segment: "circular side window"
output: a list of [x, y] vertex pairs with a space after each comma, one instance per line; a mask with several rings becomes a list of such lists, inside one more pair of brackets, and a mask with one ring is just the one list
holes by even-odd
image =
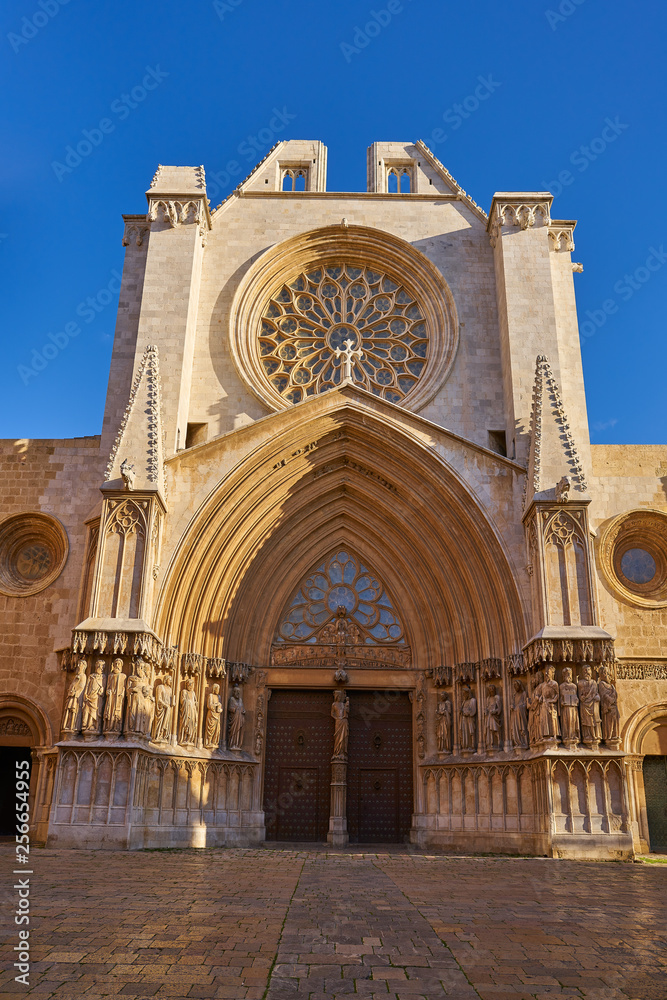
[[627, 512], [613, 519], [606, 529], [600, 541], [600, 559], [605, 576], [619, 595], [628, 601], [642, 607], [659, 607], [667, 605], [667, 514], [661, 511], [648, 509]]
[[26, 512], [10, 516], [0, 523], [0, 592], [9, 596], [25, 597], [40, 592], [55, 581], [64, 567], [68, 553], [68, 540], [64, 528], [57, 519], [39, 512]]

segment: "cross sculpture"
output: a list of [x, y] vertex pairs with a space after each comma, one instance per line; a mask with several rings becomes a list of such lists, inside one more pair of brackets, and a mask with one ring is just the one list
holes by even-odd
[[348, 381], [353, 382], [353, 361], [355, 358], [360, 361], [364, 354], [361, 349], [354, 348], [354, 342], [349, 339], [344, 342], [344, 349], [336, 348], [334, 353], [338, 359], [342, 357], [343, 373], [343, 382]]

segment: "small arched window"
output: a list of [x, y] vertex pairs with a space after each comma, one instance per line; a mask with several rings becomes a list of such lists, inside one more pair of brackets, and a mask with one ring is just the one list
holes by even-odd
[[283, 191], [294, 191], [294, 177], [292, 171], [286, 170], [283, 175], [282, 188]]
[[392, 169], [388, 174], [387, 182], [388, 188], [387, 186], [388, 193], [398, 193], [399, 189], [398, 175], [397, 175], [396, 171]]
[[402, 171], [400, 179], [400, 193], [411, 193], [411, 179], [409, 171], [406, 169]]
[[296, 175], [294, 186], [294, 191], [305, 191], [306, 187], [306, 183], [305, 172], [301, 169]]

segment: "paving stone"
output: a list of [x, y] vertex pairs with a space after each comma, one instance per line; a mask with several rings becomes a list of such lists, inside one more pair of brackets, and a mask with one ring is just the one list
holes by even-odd
[[537, 859], [427, 857], [410, 849], [377, 852], [263, 849], [126, 853], [44, 850], [37, 853], [31, 929], [31, 979], [29, 988], [14, 983], [12, 939], [6, 935], [0, 973], [0, 1000], [107, 1000], [111, 997], [216, 1000], [346, 1000], [353, 996], [371, 1000], [554, 1000], [667, 1000], [667, 870], [658, 866], [608, 864]]

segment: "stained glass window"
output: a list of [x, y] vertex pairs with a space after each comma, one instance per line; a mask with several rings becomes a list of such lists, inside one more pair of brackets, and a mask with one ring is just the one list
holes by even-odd
[[346, 550], [339, 550], [321, 564], [303, 582], [293, 597], [282, 617], [276, 636], [276, 642], [314, 643], [328, 640], [319, 636], [327, 636], [331, 625], [343, 607], [347, 618], [357, 626], [360, 641], [366, 644], [405, 643], [403, 626], [381, 581], [355, 556]]
[[347, 348], [363, 352], [353, 365], [352, 379], [377, 395], [397, 403], [408, 395], [425, 369], [429, 355], [429, 340], [422, 310], [410, 290], [386, 274], [371, 269], [342, 264], [308, 269], [278, 291], [265, 309], [260, 330], [260, 356], [265, 373], [272, 385], [284, 398], [293, 403], [339, 385], [343, 377], [342, 359], [335, 352]]

